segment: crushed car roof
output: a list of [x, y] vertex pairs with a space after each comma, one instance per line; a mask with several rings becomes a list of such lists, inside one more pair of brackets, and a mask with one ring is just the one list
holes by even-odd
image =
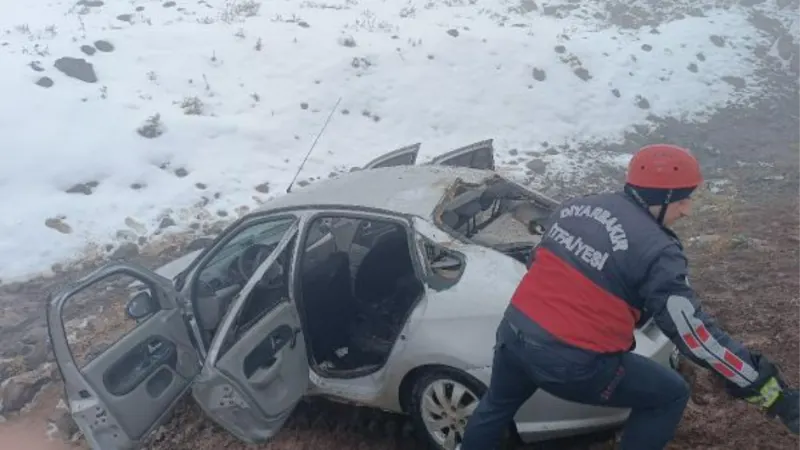
[[343, 174], [338, 177], [320, 181], [305, 187], [294, 190], [290, 194], [281, 195], [266, 202], [258, 209], [262, 211], [276, 208], [293, 207], [312, 205], [345, 205], [383, 209], [428, 218], [447, 190], [458, 178], [469, 183], [479, 183], [492, 176], [495, 172], [459, 167], [425, 165], [423, 166], [399, 166], [361, 170]]

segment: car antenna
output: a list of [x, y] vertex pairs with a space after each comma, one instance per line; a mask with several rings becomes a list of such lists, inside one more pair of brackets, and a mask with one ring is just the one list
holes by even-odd
[[294, 177], [287, 188], [286, 193], [290, 193], [292, 188], [304, 165], [314, 148], [318, 140], [326, 128], [329, 122], [337, 108], [342, 98], [340, 96], [332, 109], [329, 114], [322, 128], [316, 137], [304, 159], [298, 169]]

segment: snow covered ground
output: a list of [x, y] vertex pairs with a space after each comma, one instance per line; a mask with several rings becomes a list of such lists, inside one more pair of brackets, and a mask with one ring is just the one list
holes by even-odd
[[[199, 220], [234, 216], [284, 191], [339, 96], [342, 102], [298, 179], [304, 182], [348, 170], [394, 148], [422, 141], [421, 161], [450, 149], [494, 137], [500, 169], [514, 176], [526, 174], [523, 156], [545, 162], [546, 175], [565, 174], [577, 181], [596, 164], [624, 164], [628, 156], [597, 151], [575, 151], [581, 143], [618, 141], [635, 126], [646, 126], [653, 116], [696, 120], [732, 102], [746, 102], [769, 93], [758, 75], [754, 48], [768, 38], [747, 19], [754, 6], [729, 6], [676, 16], [655, 27], [632, 28], [616, 26], [605, 2], [557, 2], [489, 0], [285, 0], [97, 1], [28, 0], [0, 5], [0, 137], [0, 211], [0, 279], [7, 281], [46, 272], [53, 263], [67, 261], [93, 249], [152, 234], [167, 218], [176, 232]], [[755, 5], [793, 27], [794, 11], [779, 10], [775, 0]], [[696, 2], [674, 3], [671, 11], [690, 10]]]

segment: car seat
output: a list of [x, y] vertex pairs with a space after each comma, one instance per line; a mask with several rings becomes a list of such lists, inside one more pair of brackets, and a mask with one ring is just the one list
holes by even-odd
[[399, 279], [413, 273], [413, 267], [408, 244], [408, 238], [404, 229], [399, 227], [380, 238], [375, 246], [367, 252], [360, 264], [355, 278], [353, 291], [356, 298], [359, 302], [373, 303], [378, 302], [382, 299], [391, 296]]
[[347, 345], [347, 330], [352, 319], [356, 313], [356, 307], [355, 300], [351, 291], [351, 275], [348, 255], [344, 252], [339, 251], [332, 254], [314, 267], [302, 269], [301, 294], [302, 304], [304, 308], [307, 328], [306, 332], [314, 357], [320, 362], [330, 357], [336, 349]]

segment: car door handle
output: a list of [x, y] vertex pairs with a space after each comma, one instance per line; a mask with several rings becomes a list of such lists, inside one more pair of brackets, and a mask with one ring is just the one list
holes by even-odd
[[284, 352], [280, 352], [274, 356], [270, 364], [258, 367], [248, 379], [248, 382], [252, 385], [254, 389], [261, 390], [265, 389], [268, 386], [278, 377], [283, 361]]

